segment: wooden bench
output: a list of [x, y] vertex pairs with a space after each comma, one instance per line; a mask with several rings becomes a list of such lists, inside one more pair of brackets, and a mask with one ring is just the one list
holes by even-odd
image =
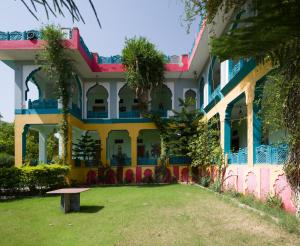
[[47, 192], [47, 194], [60, 194], [61, 196], [61, 209], [65, 212], [63, 213], [67, 213], [71, 211], [80, 211], [80, 193], [83, 192], [90, 190], [88, 189], [90, 188], [63, 188], [65, 189], [60, 189], [52, 191]]

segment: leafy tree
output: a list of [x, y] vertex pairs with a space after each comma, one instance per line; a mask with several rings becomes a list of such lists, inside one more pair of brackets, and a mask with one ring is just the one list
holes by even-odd
[[222, 170], [224, 162], [222, 146], [220, 144], [220, 131], [219, 118], [213, 117], [208, 121], [205, 119], [200, 120], [198, 124], [197, 132], [191, 136], [188, 145], [188, 151], [187, 155], [191, 157], [192, 161], [192, 167], [199, 167], [204, 170], [213, 165], [217, 165], [218, 175], [213, 187], [215, 191], [220, 192], [222, 188]]
[[[273, 122], [280, 123], [283, 128], [286, 129], [289, 135], [289, 158], [284, 167], [287, 178], [296, 196], [297, 204], [297, 215], [300, 216], [300, 113], [300, 28], [300, 20], [299, 16], [300, 8], [300, 1], [292, 0], [252, 0], [250, 8], [251, 12], [249, 15], [242, 15], [238, 18], [231, 21], [235, 27], [220, 37], [213, 37], [211, 41], [212, 52], [222, 60], [229, 59], [233, 59], [242, 57], [247, 58], [251, 57], [256, 59], [257, 62], [271, 62], [274, 68], [271, 76], [267, 77], [267, 89], [275, 88], [276, 96], [280, 103], [272, 103], [267, 99], [262, 101], [262, 109], [265, 113], [264, 122], [269, 125]], [[224, 10], [225, 14], [232, 10], [238, 10], [247, 1], [241, 0], [183, 0], [191, 7], [186, 9], [186, 14], [188, 21], [193, 21], [193, 17], [198, 14], [207, 19], [208, 23], [213, 23], [213, 20], [219, 10]], [[276, 120], [271, 118], [275, 116]]]
[[[47, 0], [21, 0], [21, 1], [26, 8], [30, 13], [36, 20], [39, 20], [36, 14], [38, 10], [37, 6], [41, 6], [43, 7], [47, 17], [49, 20], [49, 14], [51, 14], [55, 17], [57, 17], [57, 14], [63, 16], [64, 18], [64, 7], [71, 16], [73, 21], [82, 21], [84, 24], [85, 22], [77, 5], [75, 1], [73, 0], [51, 0], [53, 1]], [[92, 8], [98, 23], [98, 24], [101, 29], [101, 26], [96, 9], [95, 8], [92, 0], [89, 0], [89, 3]]]
[[157, 115], [153, 114], [149, 116], [155, 123], [160, 132], [163, 144], [162, 155], [168, 155], [187, 156], [188, 152], [189, 152], [188, 147], [191, 137], [197, 133], [197, 128], [199, 120], [204, 116], [199, 110], [190, 108], [191, 105], [194, 104], [194, 99], [190, 98], [186, 100], [179, 99], [180, 103], [181, 109], [182, 110], [178, 111], [173, 110], [174, 116], [169, 119], [164, 119]]
[[[55, 136], [56, 131], [53, 131], [47, 138], [47, 160], [49, 160], [53, 162], [59, 158], [58, 156], [59, 148], [59, 142], [57, 138]], [[56, 162], [55, 162], [55, 164], [60, 164]]]
[[26, 158], [25, 162], [30, 165], [34, 165], [38, 164], [39, 156], [39, 134], [37, 131], [31, 130], [29, 128], [29, 130], [26, 137]]
[[136, 38], [126, 39], [125, 46], [122, 51], [123, 64], [126, 69], [126, 81], [129, 87], [134, 90], [139, 101], [141, 113], [146, 113], [148, 106], [148, 92], [154, 87], [158, 86], [162, 84], [164, 80], [164, 69], [165, 59], [163, 53], [157, 50], [156, 47], [145, 38], [144, 37]]
[[3, 152], [5, 153], [13, 156], [14, 154], [14, 124], [12, 123], [0, 122], [0, 153]]
[[192, 159], [192, 166], [205, 168], [211, 166], [211, 163], [217, 163], [221, 159], [221, 155], [222, 151], [220, 145], [220, 130], [217, 126], [217, 119], [214, 118], [208, 121], [205, 119], [199, 121], [196, 133], [191, 137], [188, 146], [188, 154]]
[[70, 85], [67, 81], [71, 81], [74, 76], [74, 66], [67, 49], [61, 41], [63, 39], [63, 35], [60, 29], [54, 26], [50, 25], [43, 28], [42, 30], [42, 34], [46, 42], [43, 52], [39, 58], [42, 65], [42, 70], [45, 71], [50, 78], [55, 84], [56, 89], [57, 93], [57, 99], [61, 100], [63, 117], [61, 124], [61, 130], [63, 138], [64, 148], [64, 162], [66, 162], [68, 154], [68, 148], [67, 148], [69, 140], [68, 137], [69, 126], [68, 121], [68, 106], [70, 98]]

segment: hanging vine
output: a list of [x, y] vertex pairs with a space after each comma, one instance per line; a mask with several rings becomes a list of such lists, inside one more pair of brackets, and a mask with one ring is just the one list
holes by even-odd
[[68, 121], [68, 106], [70, 97], [69, 82], [73, 77], [73, 64], [68, 52], [62, 41], [63, 35], [60, 29], [52, 25], [44, 27], [41, 31], [43, 39], [46, 41], [43, 51], [40, 58], [40, 62], [42, 63], [42, 68], [53, 82], [55, 82], [55, 90], [57, 93], [57, 99], [61, 102], [62, 106], [62, 112], [63, 116], [60, 128], [63, 138], [64, 150], [64, 154], [63, 158], [65, 165], [67, 160], [68, 152], [68, 144], [69, 140], [68, 135], [68, 130], [69, 126]]

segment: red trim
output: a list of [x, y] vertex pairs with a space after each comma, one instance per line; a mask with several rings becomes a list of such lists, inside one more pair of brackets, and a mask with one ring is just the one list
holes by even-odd
[[188, 67], [190, 67], [190, 63], [191, 65], [193, 58], [194, 60], [195, 53], [198, 46], [203, 35], [204, 30], [206, 26], [206, 18], [203, 22], [201, 29], [197, 36], [194, 47], [193, 48], [192, 53], [188, 62]]
[[[66, 47], [70, 49], [78, 50], [83, 58], [90, 68], [92, 72], [110, 72], [114, 73], [118, 72], [121, 73], [125, 72], [124, 66], [121, 64], [98, 64], [98, 55], [94, 52], [92, 61], [80, 44], [80, 34], [78, 28], [73, 28], [72, 33], [72, 39], [63, 41]], [[45, 43], [45, 41], [41, 40], [3, 40], [0, 43], [0, 50], [37, 50], [41, 49]], [[166, 72], [185, 72], [189, 70], [189, 59], [188, 55], [182, 55], [182, 64], [166, 64], [165, 67]], [[203, 27], [200, 32], [203, 32]]]

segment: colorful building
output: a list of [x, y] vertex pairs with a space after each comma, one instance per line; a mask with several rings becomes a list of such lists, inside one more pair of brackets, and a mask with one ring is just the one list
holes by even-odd
[[[251, 59], [228, 60], [221, 62], [210, 54], [209, 49], [210, 28], [204, 20], [199, 26], [198, 33], [190, 53], [186, 55], [168, 57], [168, 62], [165, 66], [165, 81], [164, 85], [151, 91], [149, 97], [151, 101], [149, 110], [157, 112], [164, 118], [172, 117], [172, 109], [180, 110], [178, 98], [193, 97], [196, 101], [195, 107], [204, 112], [207, 118], [218, 117], [221, 128], [220, 141], [226, 155], [227, 164], [225, 185], [241, 192], [253, 194], [263, 200], [272, 192], [282, 196], [286, 209], [293, 211], [294, 207], [291, 201], [291, 190], [287, 183], [283, 170], [283, 163], [287, 156], [287, 145], [280, 140], [286, 135], [284, 131], [263, 133], [260, 120], [257, 115], [259, 107], [254, 101], [262, 96], [261, 90], [265, 76], [271, 69], [270, 64], [258, 65]], [[76, 74], [69, 86], [72, 95], [69, 104], [69, 138], [73, 141], [68, 145], [70, 155], [68, 161], [72, 166], [70, 178], [85, 183], [89, 170], [97, 170], [96, 166], [100, 163], [111, 167], [115, 174], [124, 177], [128, 172], [132, 172], [136, 182], [140, 182], [144, 175], [157, 165], [160, 152], [160, 135], [153, 122], [140, 116], [138, 109], [138, 101], [125, 82], [125, 75], [120, 56], [103, 57], [91, 52], [84, 42], [77, 28], [61, 30], [65, 33], [65, 42], [76, 65]], [[39, 31], [30, 30], [23, 32], [0, 32], [0, 59], [15, 71], [15, 157], [17, 166], [21, 166], [26, 157], [26, 138], [29, 128], [39, 132], [39, 162], [47, 162], [47, 135], [57, 132], [62, 116], [60, 103], [56, 96], [53, 83], [40, 68], [35, 61], [44, 44]], [[75, 159], [74, 146], [87, 131], [98, 147], [92, 161], [81, 162]], [[175, 156], [170, 158], [169, 165], [170, 174], [180, 180], [188, 179], [189, 163], [186, 157]], [[218, 36], [233, 27], [219, 18], [213, 32]], [[30, 98], [30, 89], [37, 87], [38, 97]], [[59, 153], [63, 152], [61, 137], [56, 133], [60, 143]]]

